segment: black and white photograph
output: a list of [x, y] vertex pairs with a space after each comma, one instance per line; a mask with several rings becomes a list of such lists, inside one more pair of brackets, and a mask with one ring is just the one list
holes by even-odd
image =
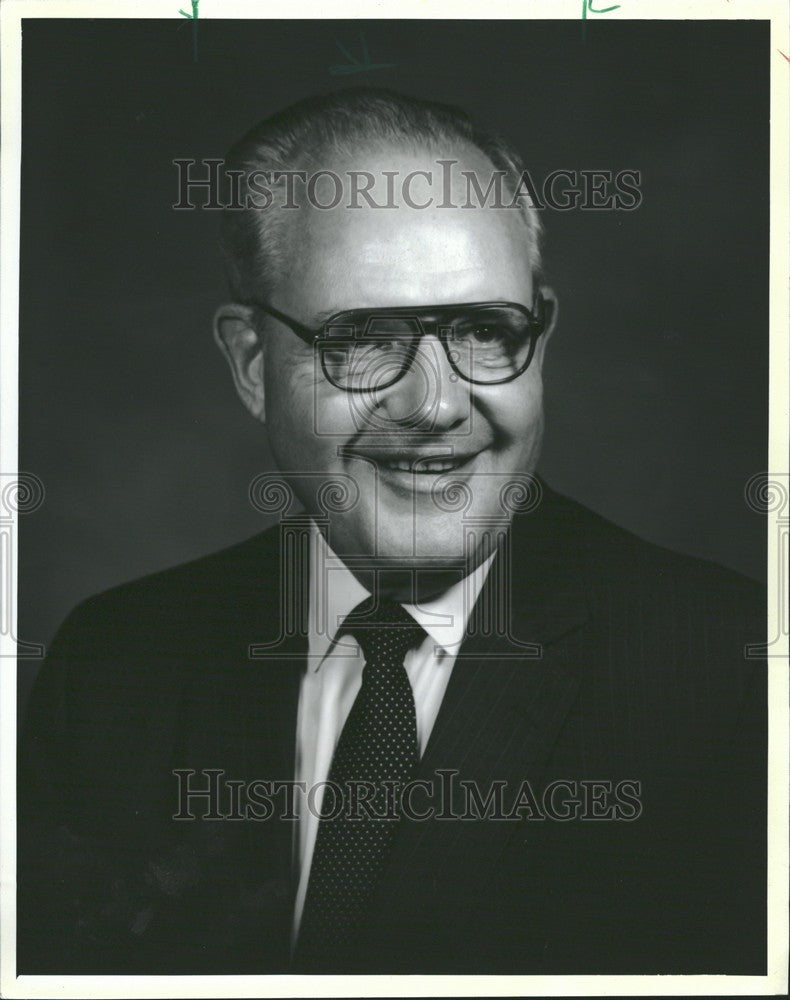
[[76, 5], [10, 0], [3, 8], [3, 614], [3, 996], [525, 995], [784, 993], [787, 982], [787, 591], [790, 485], [788, 474], [787, 177], [788, 11], [772, 3], [616, 4], [599, 0], [491, 8], [440, 4], [230, 13], [234, 3]]

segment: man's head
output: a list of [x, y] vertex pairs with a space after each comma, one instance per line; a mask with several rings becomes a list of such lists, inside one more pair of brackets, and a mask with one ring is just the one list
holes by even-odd
[[[216, 337], [228, 356], [240, 396], [253, 415], [266, 424], [273, 456], [312, 515], [326, 517], [317, 499], [320, 484], [336, 479], [350, 487], [349, 509], [329, 512], [329, 542], [339, 555], [377, 567], [423, 568], [420, 590], [431, 590], [427, 570], [450, 565], [470, 569], [482, 553], [470, 539], [469, 525], [506, 520], [510, 511], [501, 498], [509, 483], [535, 469], [543, 428], [541, 365], [549, 328], [528, 342], [534, 350], [526, 371], [527, 341], [508, 368], [507, 346], [525, 333], [540, 287], [539, 223], [524, 196], [516, 199], [522, 168], [517, 156], [502, 142], [477, 131], [461, 111], [381, 91], [355, 89], [302, 103], [262, 123], [233, 148], [225, 169], [240, 171], [241, 203], [261, 204], [261, 186], [268, 188], [269, 207], [226, 210], [222, 243], [234, 302], [217, 310]], [[326, 352], [326, 318], [354, 309], [361, 325], [351, 330], [343, 316], [338, 350]], [[357, 366], [353, 392], [326, 377], [358, 357], [374, 360], [370, 378]], [[428, 306], [512, 302], [511, 311], [449, 310], [433, 322]], [[514, 330], [497, 327], [499, 315], [513, 317]], [[367, 337], [364, 351], [353, 343], [361, 334]], [[318, 345], [309, 342], [311, 329], [321, 334]], [[404, 357], [403, 366], [392, 368], [391, 357]], [[375, 310], [372, 326], [364, 327], [369, 310]], [[462, 323], [471, 333], [459, 336]]]

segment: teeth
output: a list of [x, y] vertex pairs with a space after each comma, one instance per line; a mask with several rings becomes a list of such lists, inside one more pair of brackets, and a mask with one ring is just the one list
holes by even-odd
[[404, 460], [395, 460], [383, 461], [381, 464], [392, 470], [409, 472], [413, 471], [418, 473], [425, 472], [436, 472], [449, 471], [455, 468], [463, 461], [459, 459], [444, 459], [446, 460], [420, 461], [415, 469], [412, 462]]

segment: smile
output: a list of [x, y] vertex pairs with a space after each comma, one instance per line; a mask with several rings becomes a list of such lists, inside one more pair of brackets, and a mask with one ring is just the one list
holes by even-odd
[[475, 456], [465, 456], [442, 459], [429, 459], [417, 456], [413, 458], [397, 458], [389, 459], [379, 458], [376, 463], [381, 467], [393, 471], [407, 472], [420, 475], [453, 471], [468, 463]]

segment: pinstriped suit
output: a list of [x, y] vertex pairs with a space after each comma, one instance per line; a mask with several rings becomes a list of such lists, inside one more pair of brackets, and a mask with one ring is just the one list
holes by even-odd
[[[744, 659], [744, 644], [765, 638], [765, 599], [757, 586], [722, 568], [651, 546], [544, 486], [543, 503], [530, 513], [516, 514], [510, 536], [509, 633], [489, 635], [472, 619], [417, 776], [437, 785], [452, 771], [456, 795], [465, 780], [485, 792], [500, 781], [512, 795], [526, 780], [537, 800], [553, 782], [637, 781], [642, 812], [632, 820], [537, 817], [527, 808], [518, 819], [404, 821], [360, 935], [329, 971], [434, 973], [755, 973], [765, 970], [765, 862], [766, 683], [764, 662]], [[293, 777], [296, 710], [306, 639], [280, 635], [279, 535], [275, 529], [216, 555], [116, 588], [79, 606], [55, 639], [31, 700], [20, 770], [20, 972], [288, 972], [293, 893], [290, 820], [176, 821], [176, 768], [221, 770], [232, 780], [288, 780]], [[272, 656], [250, 660], [249, 645], [276, 643]], [[493, 566], [479, 604], [491, 600]]]

